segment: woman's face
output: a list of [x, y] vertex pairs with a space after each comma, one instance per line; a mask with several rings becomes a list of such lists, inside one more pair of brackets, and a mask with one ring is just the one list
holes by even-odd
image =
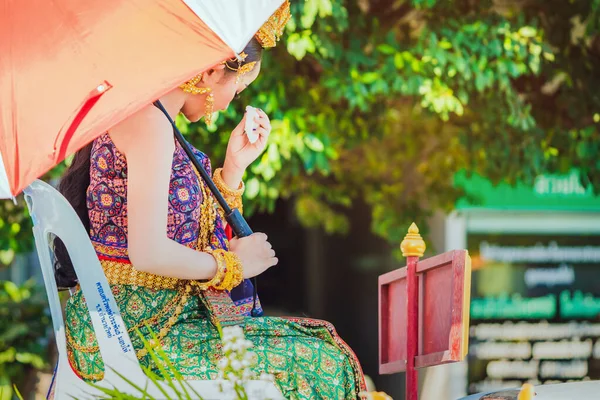
[[[214, 107], [213, 111], [225, 110], [236, 95], [240, 93], [248, 87], [257, 77], [260, 71], [261, 63], [258, 61], [252, 71], [244, 75], [237, 81], [237, 73], [226, 68], [224, 64], [220, 64], [204, 73], [202, 80], [197, 86], [211, 88], [214, 99]], [[207, 95], [199, 95], [187, 94], [182, 112], [190, 122], [196, 122], [205, 115], [206, 111], [205, 107]]]

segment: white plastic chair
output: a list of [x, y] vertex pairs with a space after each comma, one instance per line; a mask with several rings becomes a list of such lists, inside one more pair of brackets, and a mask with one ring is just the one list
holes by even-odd
[[[87, 304], [101, 355], [105, 365], [104, 379], [96, 384], [103, 387], [116, 388], [125, 393], [140, 394], [136, 389], [119, 377], [119, 373], [141, 388], [147, 388], [148, 394], [157, 398], [165, 398], [163, 394], [141, 369], [111, 290], [87, 233], [77, 215], [66, 199], [50, 185], [38, 180], [24, 190], [26, 199], [34, 225], [33, 229], [37, 251], [41, 266], [49, 303], [59, 355], [55, 378], [55, 399], [60, 400], [71, 398], [86, 399], [101, 397], [101, 392], [80, 379], [73, 371], [68, 361], [64, 321], [54, 274], [50, 243], [54, 234], [64, 242], [72, 262]], [[221, 393], [218, 381], [197, 381], [186, 381], [204, 399], [234, 399], [233, 393]], [[247, 389], [250, 398], [255, 399], [261, 398], [282, 399], [282, 395], [273, 383], [262, 381], [248, 382]], [[105, 312], [110, 309], [114, 315], [110, 318], [104, 315], [104, 324], [108, 324], [109, 329], [103, 328], [103, 319], [98, 310]], [[165, 382], [161, 382], [162, 389], [169, 393], [173, 393]]]

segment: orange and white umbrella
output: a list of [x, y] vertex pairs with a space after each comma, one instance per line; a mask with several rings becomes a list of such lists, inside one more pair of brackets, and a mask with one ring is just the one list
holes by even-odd
[[193, 76], [241, 52], [251, 38], [285, 0], [58, 0], [46, 1], [24, 0], [0, 0], [0, 198], [10, 198], [65, 158], [116, 124]]

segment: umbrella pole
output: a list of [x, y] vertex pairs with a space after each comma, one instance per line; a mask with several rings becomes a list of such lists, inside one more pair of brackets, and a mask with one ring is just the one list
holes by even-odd
[[[210, 176], [198, 160], [191, 147], [181, 134], [175, 123], [159, 100], [153, 103], [166, 116], [173, 128], [175, 138], [179, 143], [183, 149], [217, 201], [224, 211], [227, 222], [232, 228], [233, 234], [239, 238], [250, 236], [253, 232], [245, 219], [237, 208], [231, 209]], [[251, 313], [252, 316], [259, 316], [256, 309], [257, 303], [257, 280], [255, 276], [253, 279], [253, 307]]]

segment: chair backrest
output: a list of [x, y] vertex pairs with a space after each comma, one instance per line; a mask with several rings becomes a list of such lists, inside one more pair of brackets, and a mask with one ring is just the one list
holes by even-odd
[[85, 298], [105, 368], [104, 382], [116, 387], [123, 385], [119, 373], [136, 383], [146, 379], [137, 359], [129, 336], [110, 288], [88, 235], [78, 216], [66, 199], [55, 189], [46, 183], [37, 180], [24, 190], [26, 200], [33, 222], [34, 237], [50, 307], [59, 356], [59, 362], [57, 372], [56, 393], [62, 392], [60, 385], [75, 385], [81, 387], [84, 382], [76, 376], [68, 363], [64, 321], [55, 278], [50, 244], [54, 234], [63, 241], [73, 264], [82, 291]]

